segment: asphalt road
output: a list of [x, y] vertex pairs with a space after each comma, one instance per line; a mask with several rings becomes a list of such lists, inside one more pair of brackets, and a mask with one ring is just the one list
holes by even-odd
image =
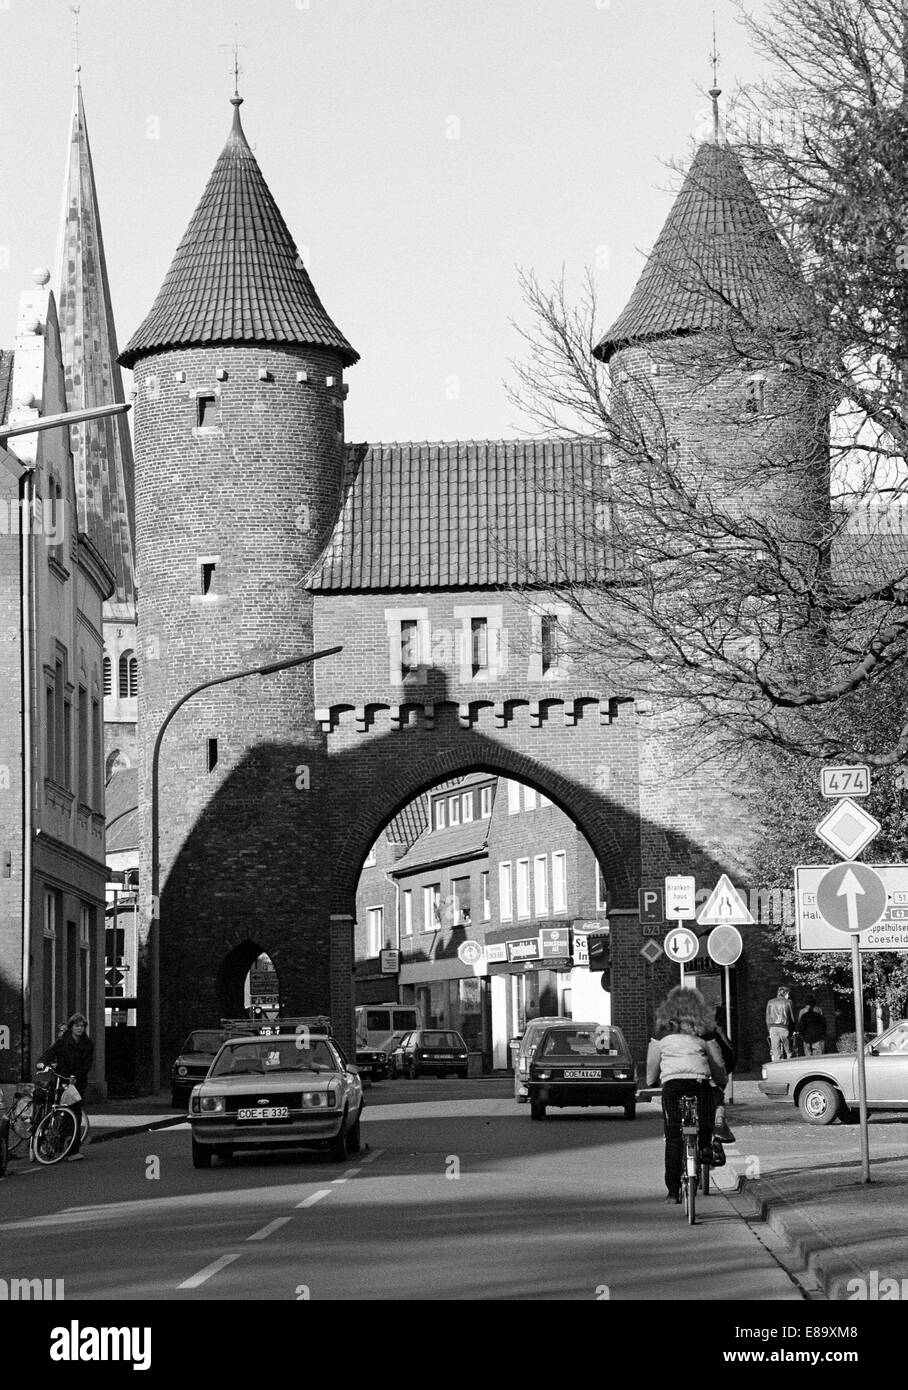
[[311, 1155], [240, 1156], [231, 1164], [197, 1172], [191, 1167], [189, 1130], [186, 1124], [90, 1145], [85, 1162], [40, 1169], [17, 1160], [0, 1186], [0, 1240], [4, 1275], [63, 1279], [68, 1300], [597, 1300], [800, 1300], [801, 1294], [772, 1252], [721, 1194], [702, 1200], [702, 1224], [689, 1229], [680, 1208], [663, 1203], [661, 1122], [658, 1112], [644, 1105], [632, 1124], [618, 1111], [555, 1111], [541, 1124], [513, 1103], [509, 1082], [391, 1081], [369, 1089], [363, 1123], [364, 1151], [341, 1166]]

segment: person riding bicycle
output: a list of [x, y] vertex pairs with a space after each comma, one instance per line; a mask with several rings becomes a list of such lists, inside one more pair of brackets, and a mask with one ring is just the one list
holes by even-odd
[[[93, 1045], [87, 1034], [87, 1019], [82, 1013], [75, 1013], [68, 1019], [65, 1030], [45, 1052], [39, 1061], [57, 1069], [61, 1074], [72, 1078], [80, 1097], [84, 1098], [93, 1058]], [[76, 1161], [84, 1156], [80, 1152], [82, 1110], [82, 1099], [71, 1107], [76, 1119], [76, 1137], [66, 1161]]]
[[661, 1085], [665, 1140], [665, 1182], [668, 1201], [680, 1203], [683, 1150], [681, 1127], [681, 1096], [696, 1096], [699, 1124], [700, 1153], [711, 1155], [715, 1086], [723, 1090], [728, 1079], [717, 1043], [703, 1036], [712, 1030], [714, 1022], [712, 1011], [698, 990], [676, 987], [666, 997], [656, 1014], [656, 1035], [650, 1042], [647, 1057], [647, 1086]]

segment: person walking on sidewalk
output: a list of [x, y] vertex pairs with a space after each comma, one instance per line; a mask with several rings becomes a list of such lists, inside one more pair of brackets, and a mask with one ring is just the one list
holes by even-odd
[[715, 1025], [712, 1012], [701, 994], [693, 989], [675, 987], [656, 1013], [656, 1035], [650, 1042], [647, 1057], [647, 1087], [661, 1084], [665, 1142], [665, 1182], [668, 1202], [680, 1202], [683, 1149], [681, 1126], [681, 1097], [692, 1094], [697, 1100], [700, 1151], [711, 1151], [716, 1088], [723, 1089], [728, 1079], [717, 1043], [706, 1041], [704, 1036]]
[[768, 1029], [771, 1060], [776, 1061], [789, 1058], [792, 1054], [791, 1049], [791, 1035], [796, 1023], [794, 1008], [790, 996], [790, 990], [784, 986], [780, 986], [775, 997], [768, 1001], [766, 1009], [766, 1024]]
[[80, 1101], [70, 1107], [76, 1118], [76, 1136], [66, 1161], [76, 1161], [83, 1158], [81, 1151], [81, 1138], [82, 1104], [93, 1059], [93, 1045], [87, 1033], [87, 1019], [82, 1013], [75, 1013], [68, 1019], [65, 1030], [47, 1050], [41, 1058], [41, 1062], [52, 1066], [63, 1075], [73, 1077], [74, 1084], [80, 1095]]
[[827, 1026], [823, 1012], [817, 1005], [813, 995], [808, 995], [804, 1006], [798, 1014], [797, 1026], [803, 1040], [806, 1056], [822, 1055], [826, 1052]]

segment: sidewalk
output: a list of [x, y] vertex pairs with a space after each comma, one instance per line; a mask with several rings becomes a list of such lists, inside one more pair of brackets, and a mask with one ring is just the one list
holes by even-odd
[[754, 1224], [765, 1223], [788, 1246], [792, 1268], [808, 1292], [817, 1288], [829, 1300], [908, 1298], [908, 1114], [871, 1116], [870, 1127], [871, 1184], [861, 1185], [860, 1126], [809, 1126], [789, 1103], [768, 1101], [760, 1094], [754, 1081], [737, 1081], [729, 1120], [738, 1142], [726, 1148], [727, 1166], [714, 1172], [717, 1187], [729, 1194], [743, 1218]]

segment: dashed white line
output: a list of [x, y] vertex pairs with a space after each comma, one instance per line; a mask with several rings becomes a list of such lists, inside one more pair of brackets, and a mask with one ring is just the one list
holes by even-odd
[[361, 1159], [361, 1164], [367, 1164], [373, 1162], [383, 1155], [383, 1153], [386, 1151], [382, 1149], [372, 1150], [371, 1152]]
[[232, 1262], [241, 1257], [238, 1252], [220, 1257], [197, 1273], [177, 1286], [181, 1289], [197, 1288]]
[[297, 1204], [297, 1208], [305, 1208], [309, 1207], [330, 1194], [330, 1189], [321, 1189], [311, 1194], [302, 1201]]
[[290, 1217], [281, 1217], [273, 1220], [256, 1232], [247, 1238], [248, 1241], [259, 1241], [264, 1240], [273, 1232], [293, 1219]]

